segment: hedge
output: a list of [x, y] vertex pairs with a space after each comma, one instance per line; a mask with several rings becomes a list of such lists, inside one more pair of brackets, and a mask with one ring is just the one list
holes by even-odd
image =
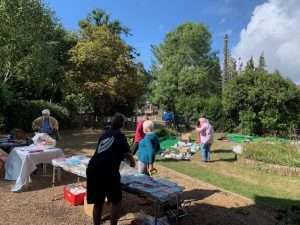
[[5, 112], [3, 112], [4, 118], [4, 122], [6, 130], [8, 131], [14, 128], [20, 128], [26, 131], [32, 131], [32, 121], [37, 117], [41, 116], [41, 111], [46, 108], [50, 110], [52, 116], [57, 119], [59, 123], [60, 129], [69, 128], [71, 119], [69, 115], [70, 115], [67, 109], [61, 106], [41, 100], [35, 100], [33, 101], [28, 101], [14, 102], [10, 104], [10, 105], [6, 107]]

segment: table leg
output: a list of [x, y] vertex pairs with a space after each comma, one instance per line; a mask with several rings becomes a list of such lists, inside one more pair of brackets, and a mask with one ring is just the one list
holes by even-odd
[[56, 169], [56, 168], [53, 164], [52, 182], [52, 192], [53, 196], [52, 201], [55, 201], [55, 179], [56, 173], [55, 175]]
[[159, 203], [157, 200], [155, 203], [155, 223], [153, 224], [157, 225], [158, 223], [159, 209]]
[[62, 169], [59, 167], [57, 167], [58, 171], [57, 169], [57, 179], [59, 183], [61, 180], [61, 175]]
[[180, 195], [176, 194], [176, 205], [177, 203], [176, 208], [177, 208], [176, 211], [176, 224], [178, 224], [179, 210], [180, 204], [179, 200], [180, 202], [179, 196]]
[[56, 172], [56, 168], [57, 167], [53, 166], [52, 180], [52, 185], [54, 188], [55, 184], [55, 180]]
[[45, 176], [47, 172], [47, 167], [46, 163], [44, 163], [42, 164], [43, 168], [43, 176]]

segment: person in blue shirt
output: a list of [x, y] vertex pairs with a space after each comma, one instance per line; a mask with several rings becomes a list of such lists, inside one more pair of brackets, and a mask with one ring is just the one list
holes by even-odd
[[145, 134], [144, 138], [140, 141], [138, 148], [138, 171], [141, 173], [148, 175], [155, 172], [157, 170], [154, 168], [155, 156], [155, 155], [160, 149], [159, 139], [157, 135], [153, 132], [154, 126], [153, 122], [149, 120], [145, 120], [143, 124], [143, 129]]
[[33, 131], [35, 131], [48, 134], [53, 137], [57, 140], [59, 139], [59, 135], [58, 132], [59, 126], [58, 122], [54, 117], [50, 116], [50, 111], [49, 109], [45, 109], [42, 111], [42, 115], [43, 116], [39, 117], [33, 121], [32, 126]]
[[165, 126], [167, 127], [171, 127], [174, 126], [175, 122], [175, 117], [174, 113], [169, 111], [165, 111], [162, 116], [162, 120], [165, 122]]

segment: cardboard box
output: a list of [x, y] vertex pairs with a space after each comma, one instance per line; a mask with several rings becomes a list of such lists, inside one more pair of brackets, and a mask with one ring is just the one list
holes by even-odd
[[[88, 204], [87, 202], [86, 195], [84, 198], [84, 211], [87, 216], [91, 217], [93, 216], [93, 212], [94, 204]], [[102, 213], [102, 218], [106, 217], [110, 215], [110, 209], [111, 205], [107, 203], [106, 202], [103, 206]]]
[[89, 204], [88, 205], [87, 200], [85, 195], [84, 202], [84, 210], [85, 214], [89, 216], [90, 217], [94, 216], [93, 215], [93, 212], [94, 204]]

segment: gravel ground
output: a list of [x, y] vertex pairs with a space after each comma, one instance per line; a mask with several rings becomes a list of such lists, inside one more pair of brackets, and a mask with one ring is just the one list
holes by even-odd
[[[12, 193], [9, 191], [14, 183], [0, 180], [0, 225], [55, 225], [77, 225], [92, 224], [92, 219], [84, 214], [83, 206], [72, 206], [63, 199], [63, 188], [65, 184], [76, 182], [76, 177], [68, 173], [62, 173], [62, 182], [57, 185], [54, 189], [51, 186], [51, 180], [50, 169], [47, 176], [42, 176], [39, 169], [38, 174], [32, 176], [32, 183], [28, 186], [26, 190], [19, 193]], [[187, 225], [276, 225], [275, 212], [269, 210], [256, 207], [252, 201], [236, 194], [224, 191], [204, 182], [199, 181], [158, 165], [159, 176], [168, 178], [186, 188], [182, 198], [189, 203], [186, 208], [190, 215], [181, 220], [178, 224]], [[62, 146], [66, 149], [67, 154], [84, 153], [90, 154], [97, 140], [98, 132], [77, 132], [64, 133], [63, 138], [64, 142]], [[135, 215], [132, 213], [143, 211], [150, 214], [152, 213], [151, 203], [131, 194], [124, 193], [122, 217], [119, 223], [120, 225], [130, 224], [130, 219]], [[104, 224], [109, 224], [107, 218]]]

